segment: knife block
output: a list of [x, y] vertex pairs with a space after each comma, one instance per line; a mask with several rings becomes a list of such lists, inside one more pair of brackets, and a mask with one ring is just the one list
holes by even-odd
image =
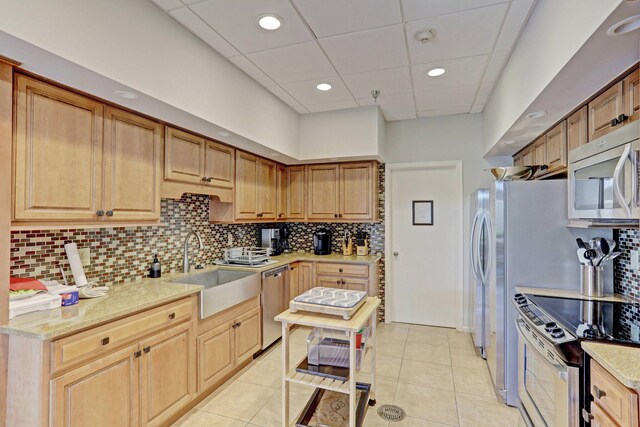
[[342, 247], [342, 251], [344, 256], [349, 256], [353, 255], [353, 243], [352, 239], [348, 239], [348, 243], [343, 240]]
[[364, 239], [363, 244], [358, 244], [356, 247], [356, 252], [357, 256], [365, 256], [369, 255], [369, 244], [368, 240]]

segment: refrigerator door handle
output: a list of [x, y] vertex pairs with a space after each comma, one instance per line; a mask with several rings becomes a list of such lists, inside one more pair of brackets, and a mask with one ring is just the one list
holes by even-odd
[[487, 246], [486, 257], [486, 267], [484, 264], [482, 267], [482, 282], [486, 287], [489, 276], [491, 269], [492, 257], [493, 235], [492, 237], [493, 229], [491, 219], [487, 211], [484, 211], [482, 221], [483, 227], [486, 227]]
[[469, 249], [470, 261], [473, 273], [475, 278], [477, 279], [479, 278], [479, 274], [477, 266], [477, 260], [476, 256], [477, 252], [474, 251], [475, 247], [474, 246], [474, 239], [479, 219], [482, 213], [481, 211], [477, 211], [474, 218], [471, 229], [469, 245]]

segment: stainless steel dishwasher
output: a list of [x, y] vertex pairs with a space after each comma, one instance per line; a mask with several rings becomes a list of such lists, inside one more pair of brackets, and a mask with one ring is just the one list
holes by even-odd
[[266, 348], [281, 337], [281, 323], [274, 321], [274, 317], [286, 310], [288, 308], [289, 294], [289, 279], [288, 281], [289, 266], [285, 265], [262, 273], [262, 290], [261, 294], [262, 316], [262, 349]]

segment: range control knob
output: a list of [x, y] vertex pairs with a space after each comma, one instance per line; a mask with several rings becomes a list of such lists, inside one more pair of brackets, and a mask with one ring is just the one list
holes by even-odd
[[565, 336], [565, 334], [563, 330], [559, 328], [556, 328], [552, 330], [550, 334], [553, 338], [561, 338]]
[[557, 328], [557, 324], [554, 322], [548, 322], [550, 323], [546, 323], [544, 326], [546, 332], [551, 332], [555, 329]]

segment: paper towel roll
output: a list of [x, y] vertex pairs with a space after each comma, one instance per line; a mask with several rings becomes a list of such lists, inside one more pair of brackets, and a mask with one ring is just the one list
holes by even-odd
[[76, 286], [80, 287], [82, 286], [86, 286], [88, 282], [84, 271], [77, 247], [77, 243], [69, 243], [64, 245], [67, 257], [69, 262]]

